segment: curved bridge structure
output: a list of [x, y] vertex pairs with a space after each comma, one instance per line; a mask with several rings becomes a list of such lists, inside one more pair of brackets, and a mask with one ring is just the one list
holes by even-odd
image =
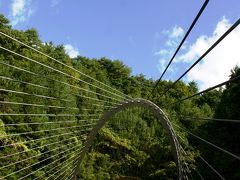
[[143, 99], [133, 99], [133, 100], [125, 102], [120, 105], [116, 106], [116, 107], [109, 110], [103, 115], [99, 121], [92, 130], [89, 135], [83, 147], [79, 153], [79, 155], [77, 161], [77, 165], [75, 170], [75, 174], [74, 176], [76, 180], [77, 175], [77, 171], [82, 160], [84, 156], [87, 152], [92, 143], [93, 140], [100, 130], [112, 116], [121, 111], [131, 107], [142, 107], [148, 110], [150, 110], [159, 121], [167, 132], [171, 144], [172, 150], [172, 152], [176, 163], [178, 179], [183, 179], [182, 174], [182, 169], [180, 157], [180, 147], [179, 143], [177, 139], [177, 136], [174, 131], [170, 121], [169, 120], [163, 111], [155, 104], [150, 101]]

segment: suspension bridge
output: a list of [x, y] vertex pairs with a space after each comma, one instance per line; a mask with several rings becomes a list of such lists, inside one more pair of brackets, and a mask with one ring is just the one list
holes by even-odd
[[[86, 74], [60, 59], [54, 57], [35, 46], [24, 43], [19, 37], [0, 31], [1, 43], [0, 47], [1, 51], [0, 68], [0, 134], [0, 158], [3, 164], [0, 168], [0, 179], [79, 179], [79, 169], [84, 158], [100, 131], [106, 126], [111, 127], [111, 123], [117, 115], [119, 119], [127, 119], [126, 124], [131, 120], [131, 114], [151, 114], [159, 125], [164, 130], [171, 148], [172, 154], [175, 164], [176, 177], [179, 179], [192, 179], [188, 177], [193, 173], [184, 157], [189, 156], [186, 150], [189, 145], [183, 143], [184, 141], [178, 132], [181, 131], [193, 137], [197, 142], [200, 141], [235, 159], [240, 160], [239, 156], [210, 141], [199, 136], [171, 120], [172, 116], [167, 115], [164, 111], [153, 102], [147, 99], [133, 98], [112, 87], [106, 83], [102, 82], [96, 78]], [[239, 18], [196, 62], [162, 93], [162, 95], [166, 94], [171, 89], [197, 64], [240, 24]], [[199, 12], [160, 78], [154, 87], [152, 93], [156, 90], [164, 74], [184, 42], [209, 1], [206, 1]], [[184, 101], [200, 95], [240, 79], [240, 77], [236, 77], [202, 91], [184, 98], [172, 103], [181, 103]], [[202, 156], [200, 151], [199, 159], [216, 174], [216, 178], [225, 179], [221, 174], [221, 172], [216, 169]], [[201, 120], [234, 123], [239, 123], [239, 120], [216, 119], [203, 117], [204, 118], [195, 118]], [[200, 179], [209, 179], [196, 169], [195, 170]], [[40, 59], [35, 59], [36, 54], [43, 57]], [[194, 117], [182, 117], [186, 119], [194, 119]], [[32, 53], [25, 53], [26, 49]], [[119, 129], [122, 125], [118, 121]], [[19, 60], [16, 62], [12, 57]], [[56, 86], [60, 87], [58, 89], [54, 88]], [[128, 133], [133, 133], [130, 129]], [[29, 68], [25, 65], [30, 64]], [[8, 44], [15, 44], [12, 46]]]

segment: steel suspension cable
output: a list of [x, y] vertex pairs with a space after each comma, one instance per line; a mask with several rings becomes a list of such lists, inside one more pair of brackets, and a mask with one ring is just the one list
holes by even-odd
[[211, 87], [199, 92], [185, 98], [179, 100], [173, 103], [173, 104], [178, 103], [184, 101], [188, 99], [190, 99], [194, 97], [210, 91], [212, 90], [228, 84], [229, 83], [235, 82], [236, 81], [240, 79], [240, 75], [236, 76], [236, 77], [229, 80], [223, 82]]
[[[33, 179], [34, 180], [36, 180], [44, 176], [45, 175], [49, 174], [49, 173], [57, 168], [61, 165], [63, 164], [58, 164], [60, 165], [55, 166], [43, 174], [42, 174], [39, 176]], [[46, 180], [50, 178], [55, 175], [55, 174], [59, 172], [59, 170], [56, 171], [52, 174], [50, 176], [46, 177]], [[74, 160], [71, 161], [65, 165], [61, 168], [60, 168], [61, 170], [64, 166], [64, 168], [68, 165], [69, 166]], [[69, 159], [71, 159], [75, 156], [70, 157], [68, 160], [65, 161], [69, 161]]]
[[[15, 153], [9, 154], [5, 156], [0, 156], [0, 159], [2, 159], [13, 156], [22, 154], [23, 153], [33, 150], [40, 149], [44, 147], [47, 147], [55, 144], [59, 144], [58, 143], [66, 141], [66, 139], [64, 140], [58, 141], [51, 143], [40, 146], [37, 146], [37, 147], [22, 151]], [[86, 134], [77, 135], [80, 136], [84, 136], [88, 134], [87, 132]], [[74, 132], [78, 132], [80, 131], [76, 131]], [[73, 134], [72, 132], [71, 134]], [[74, 138], [73, 136], [72, 138]]]
[[20, 91], [11, 90], [7, 89], [2, 89], [4, 88], [0, 89], [0, 91], [11, 93], [19, 94], [24, 95], [32, 96], [46, 99], [59, 100], [65, 102], [73, 102], [70, 100], [59, 98], [49, 96], [41, 95], [33, 93], [28, 93]]
[[[181, 170], [183, 177], [183, 179], [187, 179], [188, 180], [188, 175], [186, 175], [190, 173], [188, 171], [189, 169], [187, 165], [183, 159], [180, 160], [182, 168]], [[185, 166], [187, 169], [187, 170], [183, 167]], [[185, 165], [182, 165], [183, 164]]]
[[[74, 169], [78, 166], [76, 165], [75, 165], [72, 170], [72, 172], [68, 175], [67, 173], [68, 177], [69, 177], [71, 178], [67, 178], [68, 180], [72, 180], [74, 175]], [[60, 179], [61, 180], [62, 180], [66, 179], [66, 176], [66, 175]]]
[[25, 144], [38, 141], [42, 140], [51, 139], [57, 137], [63, 136], [76, 133], [78, 132], [87, 131], [91, 130], [93, 128], [85, 128], [87, 129], [75, 131], [67, 133], [60, 134], [51, 136], [49, 136], [41, 138], [30, 140], [22, 142], [14, 143], [1, 146], [0, 147], [0, 148], [11, 147], [9, 146], [14, 146], [22, 144]]
[[[33, 94], [24, 92], [11, 90], [7, 89], [0, 89], [0, 91], [2, 91], [21, 94], [32, 96], [36, 96], [37, 97], [51, 99], [55, 100], [59, 100], [68, 102], [72, 102], [72, 100], [70, 100], [54, 97], [41, 95], [37, 94]], [[78, 87], [78, 89], [81, 89], [87, 92], [92, 92], [90, 93], [94, 94], [104, 97], [115, 100], [115, 101], [122, 102], [122, 101], [109, 96], [104, 95], [96, 92], [92, 91], [82, 88]]]
[[[190, 170], [187, 165], [186, 162], [184, 160], [183, 163], [187, 170], [183, 169], [183, 171], [186, 177], [185, 177], [188, 180], [189, 178], [188, 178], [188, 174], [190, 174], [191, 176], [192, 177], [191, 173], [190, 173]], [[192, 179], [193, 179], [193, 178]]]
[[[40, 170], [45, 168], [54, 163], [67, 157], [68, 156], [73, 154], [76, 153], [75, 151], [67, 155], [63, 156], [60, 158], [42, 167], [36, 170], [21, 178], [20, 180], [24, 179], [29, 176], [35, 173]], [[61, 154], [70, 150], [72, 150], [72, 149], [77, 147], [81, 145], [76, 145], [78, 146], [69, 149], [65, 151], [58, 154], [57, 155]], [[43, 161], [43, 162], [48, 159], [50, 158], [48, 158]], [[53, 157], [52, 155], [51, 159]]]
[[[78, 145], [73, 147], [61, 152], [54, 155], [50, 157], [44, 159], [40, 161], [29, 166], [27, 166], [19, 170], [13, 172], [3, 177], [0, 177], [0, 179], [5, 179], [5, 178], [20, 172], [31, 167], [43, 162], [49, 159], [57, 156], [64, 153], [69, 151], [79, 146], [80, 146], [80, 144]], [[42, 168], [45, 167], [53, 163], [58, 161], [62, 158], [63, 160], [63, 157], [65, 158], [67, 156], [63, 156], [62, 155], [62, 157], [50, 163], [47, 165], [40, 168], [39, 169], [32, 172], [23, 177], [22, 177], [18, 180], [21, 180], [31, 175], [40, 169], [44, 169]]]
[[[53, 89], [48, 87], [32, 83], [30, 83], [23, 81], [15, 79], [14, 79], [7, 77], [4, 76], [0, 76], [1, 79], [5, 79], [11, 81], [18, 82], [23, 84], [27, 84], [31, 86], [34, 86], [39, 87], [44, 89], [53, 90]], [[110, 107], [114, 107], [112, 106], [107, 106], [98, 104], [94, 104], [93, 105], [99, 106]], [[74, 94], [72, 95], [82, 97], [86, 98], [87, 97], [80, 95]], [[64, 91], [58, 90], [58, 92], [62, 92]], [[118, 105], [120, 104], [115, 103]], [[71, 92], [70, 94], [72, 94]], [[58, 96], [57, 98], [59, 98]], [[98, 100], [97, 98], [96, 100]], [[1, 102], [3, 102], [2, 100]]]
[[[77, 159], [70, 160], [73, 158], [75, 158], [75, 156], [70, 157], [68, 160], [65, 161], [69, 161], [69, 160], [71, 161], [67, 163], [56, 171], [46, 178], [46, 180], [49, 179], [59, 172], [64, 169], [76, 160]], [[61, 165], [63, 164], [59, 164], [59, 165], [52, 168], [45, 173], [48, 174], [57, 168]], [[38, 177], [33, 180], [39, 179], [39, 177]]]
[[186, 141], [182, 138], [184, 137], [181, 137], [178, 133], [177, 135], [181, 140], [182, 142]]
[[[181, 158], [181, 160], [186, 167], [188, 171], [186, 171], [188, 173], [190, 172], [190, 170], [185, 160], [185, 159], [183, 159], [183, 157]], [[187, 153], [184, 150], [181, 145], [179, 145], [180, 146], [180, 150], [183, 150], [184, 154], [187, 155]], [[185, 170], [184, 171], [185, 171]], [[188, 172], [189, 171], [189, 172]]]
[[[197, 169], [194, 169], [197, 173], [199, 176], [201, 180], [205, 180], [204, 179], [203, 177]], [[183, 151], [186, 156], [187, 156], [187, 154], [183, 147], [180, 145], [180, 149]], [[195, 159], [190, 158], [193, 160]]]
[[[69, 180], [72, 180], [73, 179], [73, 173], [74, 171], [72, 170], [72, 172], [70, 173], [70, 175], [67, 174], [61, 178], [60, 180], [69, 179]], [[76, 166], [74, 166], [73, 168], [76, 168]], [[69, 177], [70, 176], [70, 178], [67, 178], [67, 176]], [[67, 176], [66, 175], [67, 175]]]
[[[66, 168], [63, 172], [59, 173], [60, 174], [56, 176], [53, 180], [56, 180], [57, 179], [70, 168], [70, 166]], [[76, 166], [75, 164], [74, 169]]]
[[[27, 158], [19, 161], [17, 161], [13, 163], [0, 167], [0, 171], [2, 169], [4, 169], [11, 166], [12, 166], [16, 164], [20, 164], [18, 163], [24, 162], [26, 161], [40, 156], [54, 151], [62, 148], [67, 146], [71, 144], [73, 144], [76, 142], [72, 142], [70, 143], [69, 143], [59, 147], [43, 152], [45, 153], [40, 153], [38, 154]], [[68, 139], [63, 140], [66, 141], [70, 141], [68, 140], [75, 138], [73, 137], [72, 137]]]
[[228, 119], [211, 118], [199, 117], [194, 117], [179, 115], [172, 115], [170, 116], [183, 118], [182, 120], [192, 120], [192, 119], [204, 121], [212, 121], [225, 122], [240, 123], [240, 120]]
[[197, 173], [201, 180], [205, 180], [198, 170], [196, 170]]
[[[72, 180], [74, 176], [74, 169], [70, 175], [70, 180]], [[75, 168], [76, 168], [76, 167], [75, 166]]]
[[120, 91], [115, 89], [108, 85], [96, 79], [91, 77], [92, 76], [89, 76], [82, 72], [64, 63], [48, 55], [47, 54], [40, 51], [20, 41], [15, 38], [12, 37], [0, 31], [0, 34], [5, 36], [6, 37], [7, 37], [24, 46], [29, 48], [34, 51], [39, 53], [44, 56], [49, 58], [54, 61], [57, 62], [62, 65], [71, 69], [72, 70], [73, 70], [84, 76], [101, 84], [121, 94], [129, 98], [129, 99], [133, 99], [131, 97], [125, 94]]
[[[51, 105], [47, 106], [49, 105], [37, 104], [26, 103], [20, 102], [4, 101], [0, 101], [0, 104], [4, 104], [19, 105], [29, 106], [36, 107], [43, 107], [50, 108], [65, 109], [80, 110], [82, 109], [80, 108], [76, 108], [64, 106], [55, 106]], [[110, 108], [114, 108], [114, 106], [106, 106], [102, 105], [103, 107]], [[100, 106], [97, 104], [91, 103], [91, 105]]]
[[[120, 102], [123, 102], [119, 100], [111, 97], [109, 96], [104, 95], [93, 91], [89, 90], [76, 86], [71, 85], [62, 81], [55, 80], [58, 82], [61, 82], [62, 84], [66, 84], [70, 86], [78, 89], [83, 90], [87, 92], [89, 92], [93, 94], [97, 95], [110, 99]], [[66, 99], [62, 99], [57, 97], [51, 97], [50, 95], [49, 99], [53, 99], [65, 101], [71, 102], [75, 102], [76, 101]], [[101, 100], [100, 100], [88, 97], [81, 95], [76, 95], [75, 93], [75, 96], [79, 96], [80, 97], [92, 99], [100, 101], [103, 101]], [[40, 97], [44, 98], [44, 95], [40, 95], [36, 94], [35, 96], [42, 96]], [[28, 85], [37, 86], [37, 84], [32, 84], [32, 83]], [[11, 81], [13, 79], [7, 79]], [[48, 87], [42, 86], [45, 88], [46, 88]], [[107, 101], [105, 101], [109, 103], [111, 102]], [[111, 103], [114, 104], [118, 104], [116, 103]], [[25, 83], [27, 82], [21, 81]], [[47, 88], [49, 89], [51, 89], [51, 88]], [[4, 90], [7, 91], [7, 90], [8, 89]], [[13, 90], [8, 90], [11, 91]], [[29, 92], [28, 94], [30, 95]], [[39, 84], [38, 86], [40, 86]], [[62, 92], [61, 90], [60, 92]], [[24, 91], [23, 93], [25, 93]]]
[[[73, 179], [73, 175], [74, 171], [72, 169], [72, 171], [68, 176], [68, 173], [66, 177], [66, 175], [62, 178], [60, 180], [68, 179], [67, 180], [69, 179], [72, 180]], [[77, 166], [77, 165], [73, 167], [74, 168], [78, 167]], [[71, 178], [67, 178], [67, 176], [69, 177]]]
[[[205, 162], [211, 169], [212, 170], [218, 175], [220, 176], [218, 177], [222, 177], [222, 175], [216, 170], [208, 163], [206, 162], [208, 161], [202, 161]], [[196, 171], [201, 179], [201, 180], [205, 180], [204, 179], [200, 173], [200, 172], [196, 170]], [[181, 148], [186, 155], [188, 154], [186, 152], [181, 145], [180, 146]], [[182, 137], [177, 134], [178, 137], [182, 139]], [[189, 146], [187, 145], [186, 145], [187, 147]], [[200, 155], [200, 157], [201, 157], [201, 156]]]
[[192, 30], [199, 18], [206, 7], [209, 1], [210, 0], [205, 0], [204, 4], [202, 6], [197, 15], [191, 24], [188, 30], [183, 38], [181, 42], [177, 48], [175, 52], [170, 60], [168, 64], [161, 75], [153, 89], [151, 93], [153, 93], [157, 87], [162, 78], [170, 65], [178, 52], [188, 36]]
[[59, 73], [68, 77], [76, 80], [86, 84], [90, 86], [94, 87], [101, 90], [105, 92], [107, 92], [115, 96], [119, 96], [117, 97], [122, 98], [125, 96], [121, 96], [117, 94], [116, 94], [104, 89], [92, 84], [85, 81], [81, 79], [75, 77], [67, 73], [61, 71], [45, 64], [44, 64], [26, 56], [20, 54], [8, 49], [1, 46], [0, 45], [0, 49], [2, 49], [8, 52], [23, 58], [29, 60], [29, 61], [44, 67], [51, 70]]
[[187, 69], [177, 80], [172, 83], [174, 84], [171, 84], [163, 94], [166, 94], [170, 89], [174, 87], [176, 83], [182, 79], [189, 71], [193, 68], [210, 52], [226, 37], [240, 24], [240, 19], [238, 19], [222, 36], [206, 51], [205, 52], [198, 60], [194, 62], [192, 66]]
[[208, 163], [200, 154], [199, 157], [205, 164], [207, 164], [208, 167], [212, 169], [212, 171], [214, 171], [222, 180], [226, 180], [225, 179], [214, 167], [213, 169], [213, 166]]
[[186, 132], [192, 136], [204, 142], [209, 145], [210, 145], [223, 152], [233, 157], [238, 160], [240, 160], [240, 157], [220, 147], [200, 137], [192, 133], [184, 128], [183, 128], [172, 122], [173, 126], [174, 126]]
[[[11, 68], [17, 69], [17, 70], [25, 72], [38, 77], [47, 79], [48, 80], [63, 84], [63, 85], [75, 88], [79, 90], [83, 90], [84, 89], [84, 91], [89, 92], [100, 95], [102, 94], [94, 92], [80, 87], [73, 85], [70, 84], [66, 82], [51, 78], [43, 74], [39, 74], [34, 72], [23, 69], [17, 66], [12, 65], [2, 62], [0, 62], [0, 64], [7, 66]], [[86, 98], [99, 101], [105, 102], [113, 104], [119, 104], [117, 103], [111, 102], [94, 98], [88, 97], [83, 95], [72, 93], [68, 93], [76, 96]], [[38, 84], [29, 83], [24, 81], [21, 81], [23, 83], [28, 84], [32, 86], [37, 86], [41, 88], [48, 89], [52, 89]], [[20, 81], [20, 80], [13, 79], [8, 77], [4, 77], [7, 79], [13, 81]], [[115, 99], [113, 100], [120, 102], [119, 100], [115, 100], [116, 99], [109, 96], [103, 95], [110, 99]], [[60, 92], [62, 92], [64, 91], [58, 90], [56, 91]]]
[[6, 104], [17, 105], [21, 105], [35, 107], [44, 107], [49, 108], [64, 109], [79, 110], [80, 108], [71, 107], [59, 106], [48, 105], [38, 104], [34, 104], [28, 103], [18, 102], [4, 101], [0, 101], [0, 104]]
[[32, 131], [20, 133], [12, 134], [0, 135], [1, 138], [16, 136], [25, 135], [39, 133], [45, 132], [49, 132], [65, 129], [65, 130], [67, 129], [74, 128], [85, 127], [97, 124], [95, 123], [90, 123], [92, 124], [88, 124], [77, 126], [72, 126], [59, 128], [47, 130]]
[[57, 124], [68, 123], [72, 123], [85, 122], [94, 120], [96, 121], [100, 119], [89, 119], [87, 120], [80, 120], [64, 121], [59, 121], [51, 122], [53, 121], [41, 122], [25, 123], [9, 124], [0, 124], [0, 127], [13, 126], [17, 126], [32, 125], [40, 125], [53, 124]]
[[[50, 88], [40, 85], [32, 83], [27, 82], [20, 80], [14, 79], [9, 77], [3, 76], [1, 74], [0, 78], [3, 79], [11, 81], [18, 82], [20, 83], [29, 85], [39, 87], [37, 88], [41, 88], [49, 90]], [[1, 61], [0, 63], [1, 65]]]
[[[5, 113], [5, 114], [3, 113], [1, 114], [0, 115], [1, 116], [41, 116], [56, 117], [77, 117], [88, 116], [92, 116], [90, 115], [74, 114], [12, 114], [8, 113], [10, 114]], [[92, 110], [90, 109], [82, 109], [85, 110]], [[102, 110], [98, 110], [96, 111], [100, 111]]]

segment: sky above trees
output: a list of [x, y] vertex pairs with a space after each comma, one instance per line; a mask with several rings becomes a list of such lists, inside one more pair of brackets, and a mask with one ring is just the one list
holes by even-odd
[[[90, 0], [86, 1], [41, 0], [12, 0], [6, 1], [0, 0], [0, 12], [4, 14], [10, 21], [14, 28], [24, 30], [31, 28], [36, 28], [42, 40], [49, 42], [50, 40], [56, 44], [64, 44], [66, 50], [71, 58], [79, 55], [94, 58], [107, 57], [113, 59], [119, 59], [132, 68], [134, 74], [142, 73], [148, 77], [158, 79], [173, 53], [204, 1], [202, 0], [195, 1], [185, 0], [181, 1], [175, 0], [164, 1], [152, 0], [154, 1], [120, 0], [113, 1], [109, 0], [97, 1]], [[211, 0], [189, 37], [168, 71], [163, 79], [175, 80], [189, 66], [237, 20], [240, 16], [240, 1], [236, 0]], [[204, 61], [198, 65], [185, 77], [184, 81], [189, 81], [194, 80], [198, 82], [200, 89], [204, 89], [228, 79], [231, 70], [235, 65], [240, 64], [240, 56], [237, 50], [240, 44], [240, 27], [239, 27], [203, 60]]]

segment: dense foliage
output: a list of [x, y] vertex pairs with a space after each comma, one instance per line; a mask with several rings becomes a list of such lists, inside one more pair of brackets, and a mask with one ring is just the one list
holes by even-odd
[[[66, 155], [82, 147], [83, 140], [78, 137], [84, 137], [87, 133], [85, 120], [94, 123], [94, 118], [90, 118], [91, 114], [97, 116], [109, 106], [113, 105], [106, 96], [114, 97], [114, 94], [108, 94], [113, 90], [99, 83], [95, 85], [108, 90], [104, 91], [84, 82], [94, 83], [92, 79], [84, 76], [28, 48], [1, 35], [0, 40], [0, 45], [46, 65], [58, 69], [76, 78], [70, 78], [65, 75], [42, 66], [17, 55], [0, 49], [0, 114], [80, 114], [86, 117], [74, 116], [65, 117], [57, 116], [0, 116], [0, 178], [9, 175], [6, 179], [17, 179], [32, 172], [28, 179], [39, 177], [44, 178], [54, 175], [50, 168], [66, 166], [69, 159], [74, 158], [74, 154]], [[146, 78], [141, 74], [135, 76], [131, 75], [131, 69], [118, 60], [113, 61], [107, 58], [91, 59], [80, 56], [71, 60], [66, 53], [62, 45], [56, 46], [52, 43], [44, 43], [39, 39], [37, 31], [33, 29], [22, 31], [12, 29], [8, 24], [8, 20], [0, 15], [0, 31], [18, 39], [23, 42], [88, 75], [135, 98], [143, 98], [151, 100], [166, 112], [171, 122], [175, 124], [174, 128], [179, 137], [179, 140], [186, 152], [182, 154], [182, 158], [188, 167], [188, 173], [198, 180], [195, 170], [200, 171], [202, 175], [208, 179], [217, 179], [213, 172], [199, 161], [199, 153], [204, 157], [227, 178], [232, 179], [239, 179], [239, 161], [201, 142], [177, 127], [178, 126], [188, 130], [236, 154], [240, 154], [239, 144], [240, 132], [239, 126], [233, 124], [198, 120], [197, 117], [240, 119], [240, 87], [240, 82], [229, 83], [224, 90], [215, 90], [197, 97], [176, 104], [178, 100], [198, 92], [197, 86], [195, 82], [186, 83], [182, 82], [177, 83], [166, 95], [162, 93], [174, 82], [168, 81], [161, 81], [155, 92], [151, 94], [155, 81]], [[116, 114], [99, 133], [79, 169], [78, 178], [86, 179], [176, 179], [176, 167], [167, 134], [157, 119], [147, 110], [140, 108], [132, 108]], [[47, 97], [56, 97], [45, 99], [41, 97], [4, 91], [3, 89], [41, 95]], [[231, 79], [240, 74], [240, 70], [236, 67], [231, 74]], [[5, 102], [22, 102], [26, 104], [9, 104]], [[21, 125], [8, 125], [6, 124], [32, 123], [32, 125], [27, 124]], [[30, 106], [26, 103], [33, 104], [41, 104], [45, 106]], [[16, 155], [6, 158], [1, 158], [15, 153]], [[22, 170], [18, 173], [10, 175], [17, 170]], [[45, 122], [65, 122], [48, 124]], [[50, 139], [43, 139], [50, 136], [54, 137]], [[33, 131], [37, 133], [24, 134]], [[23, 169], [32, 164], [36, 165]], [[50, 129], [57, 129], [53, 131], [46, 131]], [[83, 87], [88, 91], [82, 91]], [[69, 173], [70, 169], [63, 173]], [[43, 124], [37, 125], [33, 122]], [[8, 167], [9, 163], [14, 165]], [[185, 117], [195, 117], [194, 119]]]

